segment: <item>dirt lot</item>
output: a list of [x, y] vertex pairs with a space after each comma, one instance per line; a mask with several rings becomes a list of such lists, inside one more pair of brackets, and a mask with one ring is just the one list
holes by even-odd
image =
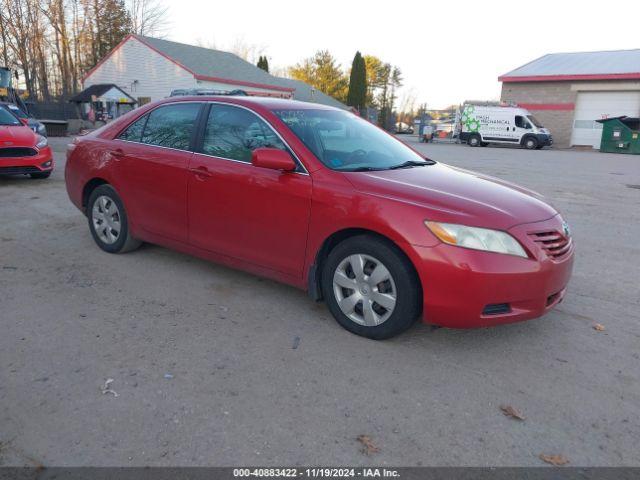
[[[373, 342], [342, 331], [322, 304], [315, 304], [301, 291], [151, 245], [120, 257], [103, 253], [93, 243], [84, 218], [68, 201], [63, 181], [64, 139], [53, 139], [59, 168], [49, 180], [0, 179], [0, 464], [7, 465], [283, 465], [542, 465], [539, 454], [564, 454], [572, 465], [640, 465], [640, 176], [640, 157], [557, 150], [531, 151], [446, 145], [418, 145], [434, 159], [515, 181], [544, 194], [562, 211], [572, 227], [577, 248], [576, 268], [566, 301], [544, 318], [520, 324], [472, 331], [432, 330], [423, 324], [391, 341]], [[366, 456], [356, 436], [368, 434], [380, 451]], [[499, 405], [512, 405], [526, 416], [525, 422], [503, 416]], [[101, 386], [109, 377], [118, 396], [101, 393]]]

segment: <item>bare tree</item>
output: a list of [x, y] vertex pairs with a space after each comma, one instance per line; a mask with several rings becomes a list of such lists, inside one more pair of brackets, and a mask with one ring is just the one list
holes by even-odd
[[128, 0], [127, 5], [130, 13], [132, 25], [132, 33], [140, 35], [149, 36], [164, 37], [169, 24], [168, 13], [168, 9], [161, 0]]
[[266, 47], [262, 45], [249, 43], [242, 37], [237, 37], [230, 46], [229, 51], [235, 54], [241, 58], [251, 63], [255, 64], [258, 56], [265, 54]]

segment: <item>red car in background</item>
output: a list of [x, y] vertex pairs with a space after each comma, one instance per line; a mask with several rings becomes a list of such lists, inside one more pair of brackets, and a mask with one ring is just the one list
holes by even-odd
[[142, 107], [70, 144], [65, 174], [68, 193], [73, 203], [87, 215], [91, 234], [100, 248], [112, 254], [134, 250], [143, 240], [183, 251], [306, 289], [315, 300], [324, 299], [336, 320], [349, 331], [374, 339], [390, 338], [409, 327], [417, 319], [445, 327], [472, 328], [525, 320], [543, 315], [562, 300], [572, 271], [574, 248], [568, 227], [558, 212], [537, 194], [509, 183], [425, 159], [405, 144], [352, 113], [315, 104], [266, 98], [220, 97], [176, 97]]
[[48, 178], [53, 170], [54, 166], [53, 156], [46, 137], [40, 135], [27, 126], [25, 121], [23, 121], [14, 114], [4, 105], [0, 105], [0, 175], [8, 175], [27, 174], [36, 179]]

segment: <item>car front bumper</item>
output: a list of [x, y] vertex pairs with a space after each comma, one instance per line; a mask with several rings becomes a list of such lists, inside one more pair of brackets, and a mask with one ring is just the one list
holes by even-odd
[[0, 175], [14, 175], [36, 173], [42, 173], [51, 171], [55, 167], [51, 149], [48, 145], [47, 147], [40, 149], [36, 155], [21, 157], [0, 157]]
[[453, 328], [478, 328], [522, 321], [542, 316], [563, 300], [572, 270], [574, 254], [574, 247], [572, 241], [564, 254], [556, 258], [549, 256], [538, 243], [531, 239], [532, 232], [549, 231], [561, 231], [561, 218], [557, 216], [547, 221], [513, 227], [509, 232], [520, 241], [530, 256], [526, 258], [462, 248], [440, 243], [433, 247], [412, 247], [420, 260], [415, 263], [422, 284], [423, 298], [423, 322]]

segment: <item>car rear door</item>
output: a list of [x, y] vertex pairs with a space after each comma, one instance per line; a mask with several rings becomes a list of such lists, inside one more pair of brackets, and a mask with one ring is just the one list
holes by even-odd
[[111, 153], [115, 160], [114, 164], [117, 171], [118, 188], [134, 225], [154, 234], [170, 239], [186, 242], [188, 238], [187, 205], [187, 186], [189, 162], [192, 154], [196, 122], [203, 102], [182, 102], [159, 106], [132, 124], [120, 134], [114, 143], [114, 148]]
[[285, 172], [256, 167], [251, 164], [251, 153], [257, 147], [288, 148], [268, 123], [247, 108], [212, 102], [197, 150], [191, 159], [188, 185], [189, 241], [195, 246], [293, 276], [301, 276], [303, 269], [311, 202], [312, 180], [300, 164], [297, 172]]

